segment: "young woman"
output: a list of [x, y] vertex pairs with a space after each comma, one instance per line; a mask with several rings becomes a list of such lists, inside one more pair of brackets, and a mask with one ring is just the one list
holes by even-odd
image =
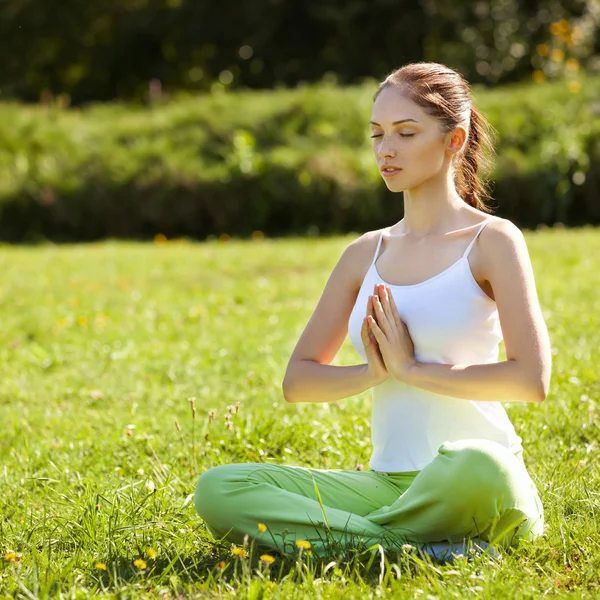
[[[489, 126], [474, 106], [468, 84], [458, 72], [438, 63], [414, 63], [394, 71], [380, 85], [375, 96], [371, 121], [373, 153], [382, 177], [391, 192], [403, 192], [404, 219], [384, 229], [365, 233], [347, 246], [331, 274], [320, 299], [291, 356], [282, 385], [287, 402], [332, 402], [373, 389], [372, 426], [373, 451], [369, 470], [319, 469], [260, 463], [220, 465], [203, 473], [196, 486], [195, 506], [213, 536], [240, 542], [246, 534], [268, 548], [283, 550], [283, 541], [308, 540], [317, 554], [334, 545], [360, 540], [390, 548], [404, 544], [461, 543], [470, 539], [502, 546], [537, 537], [543, 530], [543, 506], [522, 458], [522, 445], [501, 402], [542, 402], [547, 396], [551, 372], [550, 342], [538, 299], [528, 251], [521, 231], [509, 221], [489, 214], [477, 169], [490, 148]], [[364, 363], [353, 366], [330, 365], [348, 333]], [[498, 343], [504, 338], [507, 360], [498, 361]]]

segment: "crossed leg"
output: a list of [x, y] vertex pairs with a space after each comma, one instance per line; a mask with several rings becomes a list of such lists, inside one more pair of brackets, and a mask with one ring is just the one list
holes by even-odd
[[[523, 462], [500, 444], [486, 440], [463, 440], [441, 444], [436, 457], [421, 472], [382, 474], [372, 470], [315, 469], [296, 466], [255, 463], [235, 463], [213, 467], [202, 474], [196, 486], [194, 506], [214, 538], [225, 537], [240, 544], [247, 533], [261, 545], [280, 551], [286, 549], [284, 541], [304, 539], [310, 542], [316, 555], [321, 554], [332, 540], [346, 546], [349, 541], [361, 539], [368, 546], [378, 543], [385, 548], [399, 548], [403, 543], [454, 542], [477, 536], [481, 539], [502, 545], [512, 544], [520, 537], [535, 537], [543, 531], [543, 506]], [[257, 523], [264, 523], [268, 530], [260, 532]]]

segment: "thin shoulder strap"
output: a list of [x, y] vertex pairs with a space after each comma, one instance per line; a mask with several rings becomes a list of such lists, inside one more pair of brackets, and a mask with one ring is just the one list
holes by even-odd
[[477, 238], [486, 225], [492, 220], [488, 219], [482, 222], [482, 224], [478, 230], [475, 236], [465, 251], [463, 255], [463, 258], [467, 257], [471, 250]]
[[374, 265], [377, 259], [379, 252], [381, 243], [385, 230], [383, 228], [380, 234], [375, 252], [372, 260], [371, 267]]

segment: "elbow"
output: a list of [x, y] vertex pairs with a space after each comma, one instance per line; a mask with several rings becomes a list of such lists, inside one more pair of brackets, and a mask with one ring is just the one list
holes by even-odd
[[287, 403], [294, 403], [294, 401], [292, 397], [291, 397], [287, 388], [283, 387], [282, 389], [283, 395], [284, 398]]
[[298, 385], [302, 380], [301, 373], [296, 372], [297, 365], [300, 365], [300, 361], [296, 360], [291, 360], [288, 364], [282, 383], [282, 391], [284, 398], [287, 403], [295, 403], [304, 401], [299, 399], [298, 394], [303, 392], [302, 386], [298, 390]]
[[294, 401], [291, 395], [291, 387], [290, 378], [287, 373], [283, 380], [282, 385], [282, 391], [284, 399], [288, 403], [293, 403]]
[[544, 402], [549, 394], [551, 379], [551, 366], [547, 365], [543, 370], [541, 375], [538, 380], [538, 398], [537, 402], [540, 403]]
[[533, 403], [540, 404], [544, 402], [549, 394], [549, 390], [551, 377], [551, 369], [543, 364], [541, 365], [532, 365], [525, 369], [521, 372], [521, 378], [522, 400]]
[[[549, 394], [552, 372], [552, 364], [551, 357], [546, 361], [542, 361], [541, 366], [539, 367], [535, 376], [535, 396], [534, 401], [539, 404], [545, 401]], [[548, 355], [550, 356], [550, 350], [548, 350]]]
[[545, 401], [548, 395], [549, 391], [549, 381], [542, 379], [538, 380], [533, 388], [533, 402], [540, 404]]

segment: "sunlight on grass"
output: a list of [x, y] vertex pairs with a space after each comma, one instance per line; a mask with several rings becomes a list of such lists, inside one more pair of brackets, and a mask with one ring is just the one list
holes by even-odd
[[[300, 540], [290, 556], [259, 554], [253, 547], [213, 541], [193, 509], [193, 488], [200, 473], [213, 466], [231, 462], [268, 462], [350, 470], [368, 463], [370, 452], [370, 392], [334, 403], [287, 405], [280, 390], [286, 363], [342, 250], [355, 236], [321, 239], [258, 240], [170, 244], [161, 239], [145, 244], [110, 242], [78, 246], [0, 247], [1, 388], [0, 555], [0, 596], [11, 597], [118, 595], [170, 598], [220, 594], [226, 597], [339, 597], [341, 588], [358, 598], [377, 594], [382, 597], [512, 597], [517, 585], [522, 597], [557, 596], [581, 587], [592, 597], [599, 595], [600, 551], [597, 532], [600, 509], [599, 445], [600, 283], [600, 230], [588, 229], [525, 232], [553, 347], [553, 378], [549, 397], [543, 405], [506, 404], [509, 414], [525, 443], [525, 459], [545, 504], [547, 528], [545, 539], [508, 552], [500, 562], [484, 557], [441, 566], [426, 562], [408, 549], [386, 554], [375, 550], [318, 562], [311, 554], [309, 542]], [[347, 339], [333, 364], [355, 364], [361, 361]], [[256, 531], [268, 528], [267, 515]]]

